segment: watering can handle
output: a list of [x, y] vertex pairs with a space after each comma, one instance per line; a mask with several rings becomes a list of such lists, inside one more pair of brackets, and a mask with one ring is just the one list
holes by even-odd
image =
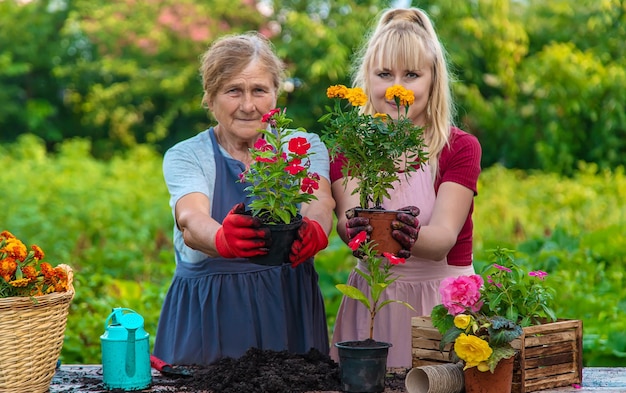
[[[137, 312], [133, 310], [128, 308], [114, 308], [113, 310], [106, 319], [104, 323], [104, 330], [106, 330], [109, 325], [109, 323], [113, 317], [114, 316], [119, 312], [121, 313], [125, 311], [130, 311], [128, 312], [136, 313]], [[119, 320], [118, 323], [120, 322]]]

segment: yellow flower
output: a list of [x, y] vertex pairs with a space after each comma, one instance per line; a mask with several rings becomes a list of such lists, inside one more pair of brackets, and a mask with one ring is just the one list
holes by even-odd
[[330, 98], [346, 98], [346, 96], [348, 92], [348, 88], [344, 85], [334, 85], [327, 88], [327, 97]]
[[455, 316], [454, 321], [454, 325], [458, 328], [464, 330], [468, 327], [472, 320], [471, 316], [464, 314], [459, 314]]
[[489, 344], [484, 340], [476, 336], [461, 333], [454, 343], [454, 350], [460, 359], [461, 358], [465, 362], [464, 370], [478, 365], [482, 362], [485, 362], [491, 355], [493, 351], [489, 346]]
[[482, 372], [490, 371], [490, 368], [487, 362], [481, 362], [477, 365], [477, 369]]
[[384, 121], [387, 120], [387, 114], [381, 113], [376, 113], [372, 116], [375, 118], [379, 118]]
[[25, 287], [29, 284], [30, 280], [27, 278], [20, 278], [22, 279], [17, 279], [9, 282], [9, 284], [13, 286], [14, 287]]
[[358, 87], [353, 88], [349, 89], [348, 90], [346, 97], [350, 103], [354, 106], [364, 106], [367, 101], [367, 97], [362, 88]]
[[388, 100], [394, 100], [395, 97], [398, 97], [400, 101], [400, 106], [412, 105], [414, 102], [414, 93], [411, 91], [406, 89], [400, 85], [394, 85], [386, 90], [385, 98]]

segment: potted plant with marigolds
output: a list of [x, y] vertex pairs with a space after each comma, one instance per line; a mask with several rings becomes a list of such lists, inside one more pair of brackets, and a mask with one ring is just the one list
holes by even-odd
[[247, 213], [259, 218], [271, 231], [272, 243], [268, 254], [250, 258], [253, 262], [261, 264], [277, 264], [287, 260], [291, 245], [302, 222], [302, 217], [298, 214], [300, 204], [316, 199], [314, 193], [319, 187], [319, 174], [310, 171], [311, 144], [298, 132], [307, 132], [304, 128], [288, 128], [292, 121], [286, 114], [286, 109], [275, 108], [263, 116], [262, 121], [268, 124], [268, 128], [258, 130], [264, 136], [258, 139], [251, 151], [253, 161], [248, 169], [240, 175], [240, 181], [246, 185], [245, 190], [250, 200]]
[[512, 259], [510, 250], [499, 248], [492, 252], [496, 262], [488, 266], [482, 274], [446, 278], [441, 282], [440, 291], [442, 302], [433, 309], [431, 315], [432, 324], [442, 335], [439, 347], [442, 352], [448, 344], [452, 344], [450, 352], [453, 361], [460, 361], [463, 365], [466, 393], [483, 392], [511, 393], [514, 358], [518, 351], [511, 343], [523, 335], [523, 327], [557, 319], [550, 305], [554, 295], [553, 290], [543, 285], [543, 280], [548, 274], [542, 271], [532, 271], [527, 274]]
[[74, 292], [72, 284], [73, 274], [70, 266], [62, 264], [55, 267], [44, 261], [45, 254], [39, 246], [33, 245], [29, 248], [9, 231], [3, 230], [0, 235], [0, 391], [16, 393], [43, 393], [48, 391], [62, 347], [69, 308]]
[[325, 124], [320, 138], [328, 147], [332, 160], [338, 160], [342, 163], [343, 185], [347, 186], [350, 179], [355, 179], [357, 186], [353, 192], [359, 194], [359, 205], [345, 214], [368, 217], [373, 228], [371, 238], [377, 240], [376, 250], [397, 253], [402, 247], [390, 235], [390, 221], [396, 218], [397, 211], [387, 211], [382, 207], [384, 198], [390, 198], [389, 191], [402, 176], [409, 177], [410, 173], [421, 169], [427, 158], [422, 128], [413, 124], [411, 119], [407, 117], [408, 111], [415, 99], [413, 92], [400, 85], [393, 85], [386, 90], [386, 99], [395, 101], [397, 109], [395, 117], [384, 113], [366, 114], [362, 112], [368, 98], [361, 87], [349, 88], [343, 85], [334, 85], [327, 88], [327, 97], [334, 100], [334, 106], [326, 107], [327, 113], [318, 120]]
[[357, 287], [345, 284], [337, 284], [336, 288], [344, 295], [361, 303], [366, 307], [370, 315], [369, 336], [359, 341], [336, 342], [340, 362], [342, 386], [344, 392], [382, 392], [384, 388], [384, 380], [386, 373], [386, 364], [388, 352], [391, 343], [375, 341], [374, 336], [374, 322], [379, 311], [384, 307], [392, 303], [399, 303], [414, 311], [416, 310], [408, 303], [400, 300], [387, 299], [381, 302], [381, 296], [388, 286], [397, 280], [398, 276], [393, 276], [392, 270], [393, 266], [405, 262], [404, 258], [400, 258], [388, 252], [384, 252], [381, 257], [375, 250], [373, 241], [367, 241], [367, 233], [362, 231], [350, 241], [349, 246], [353, 251], [358, 251], [367, 267], [366, 271], [356, 268], [356, 272], [366, 280], [368, 287], [368, 294]]

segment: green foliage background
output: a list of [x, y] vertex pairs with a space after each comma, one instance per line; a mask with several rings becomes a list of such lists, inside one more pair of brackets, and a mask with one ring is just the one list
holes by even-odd
[[[54, 264], [67, 263], [75, 270], [76, 296], [71, 306], [62, 358], [63, 363], [100, 363], [100, 336], [105, 330], [104, 322], [113, 307], [129, 307], [142, 315], [153, 341], [162, 301], [174, 271], [174, 260], [170, 236], [173, 223], [161, 171], [162, 156], [146, 146], [137, 146], [105, 162], [91, 158], [89, 142], [83, 139], [66, 140], [57, 153], [47, 153], [43, 141], [33, 135], [24, 135], [14, 144], [0, 145], [0, 166], [6, 169], [3, 174], [4, 191], [0, 204], [3, 215], [1, 229], [7, 229], [29, 244], [38, 244], [46, 253], [46, 259]], [[550, 273], [546, 281], [557, 290], [556, 312], [560, 318], [581, 319], [584, 325], [584, 363], [589, 366], [607, 366], [623, 364], [626, 357], [626, 251], [622, 248], [626, 241], [626, 179], [623, 168], [599, 171], [596, 165], [581, 165], [573, 177], [509, 170], [497, 165], [487, 169], [481, 175], [475, 213], [475, 257], [478, 271], [489, 258], [491, 249], [498, 245], [519, 250], [517, 258], [529, 269], [541, 269]], [[325, 298], [329, 325], [331, 330], [340, 300], [335, 284], [344, 283], [355, 262], [349, 248], [334, 234], [328, 248], [317, 255], [316, 264]]]
[[[322, 126], [317, 122], [328, 102], [324, 92], [330, 84], [349, 84], [351, 60], [379, 11], [398, 1], [350, 0], [274, 0], [270, 1], [228, 0], [159, 0], [144, 2], [121, 0], [6, 0], [0, 2], [0, 128], [0, 141], [13, 141], [25, 131], [43, 137], [48, 148], [68, 138], [78, 136], [91, 138], [91, 150], [96, 157], [110, 158], [115, 151], [143, 143], [154, 144], [161, 153], [171, 145], [204, 129], [212, 120], [200, 104], [202, 94], [198, 72], [198, 57], [216, 37], [226, 33], [256, 29], [271, 37], [280, 56], [284, 59], [296, 90], [281, 97], [280, 106], [287, 106], [299, 125], [317, 133]], [[488, 0], [468, 1], [446, 0], [416, 0], [402, 2], [423, 8], [430, 14], [446, 50], [455, 76], [454, 90], [458, 106], [458, 125], [477, 136], [482, 143], [484, 168], [498, 163], [508, 168], [537, 169], [572, 175], [579, 161], [594, 162], [604, 169], [626, 164], [626, 7], [623, 0]]]

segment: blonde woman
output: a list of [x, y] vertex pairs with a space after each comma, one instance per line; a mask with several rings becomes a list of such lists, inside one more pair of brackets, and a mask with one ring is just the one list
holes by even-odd
[[[383, 204], [384, 209], [406, 210], [392, 223], [393, 235], [403, 246], [400, 256], [408, 257], [405, 264], [395, 266], [393, 272], [401, 277], [383, 293], [384, 299], [397, 299], [411, 303], [417, 313], [399, 304], [392, 304], [382, 309], [376, 318], [374, 332], [376, 340], [392, 343], [388, 359], [388, 367], [411, 367], [411, 317], [418, 315], [429, 315], [433, 307], [440, 303], [439, 284], [446, 277], [472, 274], [473, 200], [477, 193], [477, 182], [480, 171], [481, 149], [478, 139], [453, 125], [454, 107], [450, 93], [449, 76], [444, 50], [428, 16], [418, 8], [385, 10], [382, 14], [355, 62], [353, 85], [363, 88], [369, 99], [364, 108], [365, 113], [386, 113], [392, 116], [398, 112], [393, 101], [385, 99], [385, 90], [396, 83], [414, 92], [415, 100], [408, 113], [414, 124], [425, 127], [425, 137], [429, 158], [423, 170], [414, 171], [407, 180], [403, 175]], [[346, 243], [363, 230], [372, 230], [367, 219], [345, 214], [352, 208], [359, 205], [359, 195], [352, 193], [357, 184], [349, 179], [346, 189], [342, 177], [340, 159], [331, 163], [331, 188], [336, 201], [337, 231]], [[357, 301], [344, 297], [338, 313], [332, 342], [364, 339], [368, 336], [369, 312]], [[367, 290], [367, 284], [362, 277], [353, 271], [347, 282], [363, 290]], [[357, 267], [366, 270], [366, 265], [360, 260]], [[331, 355], [337, 360], [336, 348], [331, 348]]]

